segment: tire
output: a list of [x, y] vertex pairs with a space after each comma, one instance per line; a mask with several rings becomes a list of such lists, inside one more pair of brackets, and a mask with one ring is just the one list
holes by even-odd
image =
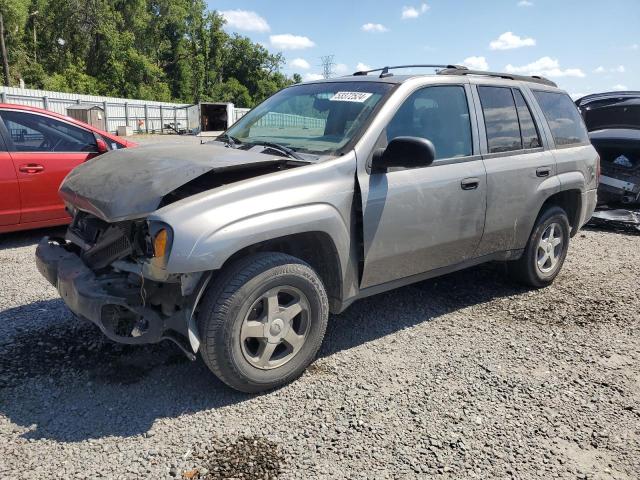
[[[536, 288], [540, 288], [550, 285], [554, 280], [562, 268], [568, 250], [570, 235], [570, 226], [566, 212], [560, 207], [555, 206], [547, 209], [540, 214], [533, 229], [522, 256], [519, 260], [508, 263], [508, 270], [511, 277], [518, 282]], [[559, 233], [561, 244], [552, 245], [557, 242]], [[550, 237], [553, 241], [549, 242]]]
[[302, 374], [315, 357], [324, 337], [328, 319], [328, 300], [322, 281], [311, 267], [303, 261], [286, 254], [266, 252], [254, 254], [240, 260], [225, 268], [205, 294], [198, 316], [199, 327], [202, 340], [200, 351], [205, 363], [218, 378], [234, 389], [248, 393], [255, 393], [275, 388], [290, 382]]

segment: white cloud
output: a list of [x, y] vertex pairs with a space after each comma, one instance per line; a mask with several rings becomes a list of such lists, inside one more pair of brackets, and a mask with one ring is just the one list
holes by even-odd
[[280, 34], [278, 35], [271, 35], [270, 40], [271, 46], [278, 49], [285, 50], [296, 50], [310, 48], [315, 46], [315, 43], [306, 36], [300, 36], [289, 34]]
[[356, 70], [359, 71], [367, 71], [372, 69], [372, 67], [368, 65], [361, 62], [359, 62], [356, 66]]
[[220, 13], [224, 18], [228, 26], [234, 29], [245, 31], [260, 32], [262, 33], [270, 31], [270, 27], [266, 20], [255, 12], [251, 11], [241, 10], [231, 10], [221, 11]]
[[516, 4], [520, 7], [530, 7], [534, 6], [534, 3], [532, 1], [526, 0], [521, 0]]
[[640, 44], [635, 43], [635, 44], [630, 45], [629, 48], [631, 50], [639, 50], [640, 48]]
[[339, 63], [334, 66], [334, 70], [333, 70], [336, 75], [345, 75], [350, 72], [349, 66], [343, 63]]
[[389, 30], [385, 26], [379, 23], [367, 23], [363, 25], [362, 24], [361, 30], [366, 31], [364, 32], [381, 33], [386, 32]]
[[293, 68], [298, 68], [306, 70], [310, 68], [310, 66], [309, 62], [302, 58], [295, 58], [289, 62], [289, 65]]
[[587, 95], [584, 93], [571, 93], [570, 95], [573, 100], [575, 101], [583, 97]]
[[489, 66], [487, 61], [484, 56], [471, 56], [463, 60], [462, 64], [472, 70], [481, 70], [485, 71], [489, 70]]
[[624, 90], [628, 90], [628, 87], [625, 85], [619, 84], [617, 84], [612, 87], [612, 90], [617, 91]]
[[598, 66], [597, 68], [593, 70], [593, 73], [601, 74], [606, 72], [615, 73], [625, 73], [626, 69], [624, 65], [618, 65], [618, 66], [608, 69], [602, 66]]
[[304, 81], [314, 81], [323, 79], [325, 77], [321, 74], [315, 73], [306, 73], [303, 77]]
[[420, 16], [428, 10], [430, 9], [429, 5], [422, 3], [419, 7], [409, 6], [404, 6], [402, 10], [401, 19], [412, 19], [416, 18]]
[[490, 42], [490, 48], [493, 50], [506, 50], [513, 49], [530, 46], [536, 46], [536, 41], [532, 38], [521, 38], [520, 36], [516, 35], [509, 31], [502, 34], [495, 40]]
[[550, 77], [575, 77], [582, 78], [586, 76], [581, 69], [575, 68], [562, 69], [557, 59], [553, 59], [547, 56], [545, 56], [529, 64], [521, 66], [514, 66], [510, 64], [505, 67], [505, 71], [508, 73], [530, 75], [540, 75]]

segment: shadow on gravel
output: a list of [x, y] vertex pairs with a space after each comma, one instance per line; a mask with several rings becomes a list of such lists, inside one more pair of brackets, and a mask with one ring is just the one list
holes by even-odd
[[57, 325], [54, 318], [45, 329], [22, 328], [10, 341], [0, 340], [0, 413], [19, 426], [30, 429], [21, 435], [28, 439], [50, 439], [66, 442], [74, 442], [111, 436], [127, 437], [143, 434], [149, 435], [155, 421], [162, 418], [174, 418], [184, 414], [213, 409], [247, 400], [250, 396], [233, 391], [216, 379], [201, 361], [190, 362], [175, 345], [167, 341], [155, 345], [135, 346], [117, 344], [110, 341], [91, 323], [70, 318], [61, 300], [48, 300], [0, 312], [0, 320], [33, 315], [41, 311], [63, 312]]
[[508, 280], [503, 264], [496, 263], [483, 265], [405, 287], [358, 301], [342, 314], [332, 316], [319, 356], [326, 356], [388, 335], [393, 333], [434, 319], [447, 313], [473, 305], [482, 304], [497, 298], [513, 295], [527, 291], [525, 287], [519, 286]]
[[[0, 313], [0, 320], [31, 316], [41, 311], [53, 312], [64, 320], [57, 325], [53, 319], [46, 330], [24, 328], [9, 342], [0, 342], [0, 413], [16, 424], [28, 429], [23, 438], [76, 442], [109, 436], [127, 437], [143, 434], [153, 434], [152, 426], [158, 419], [213, 409], [245, 401], [253, 397], [232, 390], [217, 380], [200, 359], [193, 363], [186, 360], [175, 346], [169, 342], [145, 346], [128, 346], [111, 343], [94, 325], [69, 318], [60, 300], [49, 300], [19, 307]], [[332, 316], [324, 343], [319, 355], [323, 357], [369, 342], [469, 305], [484, 303], [496, 298], [524, 291], [506, 282], [501, 266], [488, 265], [417, 284], [357, 302], [341, 315]]]

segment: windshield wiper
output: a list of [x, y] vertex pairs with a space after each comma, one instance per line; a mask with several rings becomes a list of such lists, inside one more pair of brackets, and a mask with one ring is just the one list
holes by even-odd
[[305, 160], [292, 149], [283, 145], [277, 143], [265, 141], [257, 141], [249, 143], [252, 145], [258, 145], [268, 147], [275, 150], [279, 151], [283, 153], [287, 156], [299, 160]]
[[235, 148], [242, 143], [239, 139], [226, 133], [222, 133], [218, 138], [219, 139], [226, 139], [226, 145]]

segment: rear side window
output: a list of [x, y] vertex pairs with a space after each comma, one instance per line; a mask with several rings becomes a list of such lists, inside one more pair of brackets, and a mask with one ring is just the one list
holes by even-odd
[[479, 86], [478, 90], [481, 101], [483, 113], [485, 121], [486, 131], [489, 153], [499, 153], [522, 149], [519, 122], [513, 96], [510, 88], [502, 87], [493, 87]]
[[533, 91], [534, 95], [546, 118], [555, 141], [556, 146], [562, 146], [587, 143], [589, 141], [587, 131], [577, 108], [569, 96], [563, 93], [539, 91]]
[[541, 146], [541, 142], [539, 136], [535, 123], [529, 108], [520, 90], [514, 88], [513, 92], [518, 114], [522, 140], [522, 146], [524, 149], [537, 148]]

